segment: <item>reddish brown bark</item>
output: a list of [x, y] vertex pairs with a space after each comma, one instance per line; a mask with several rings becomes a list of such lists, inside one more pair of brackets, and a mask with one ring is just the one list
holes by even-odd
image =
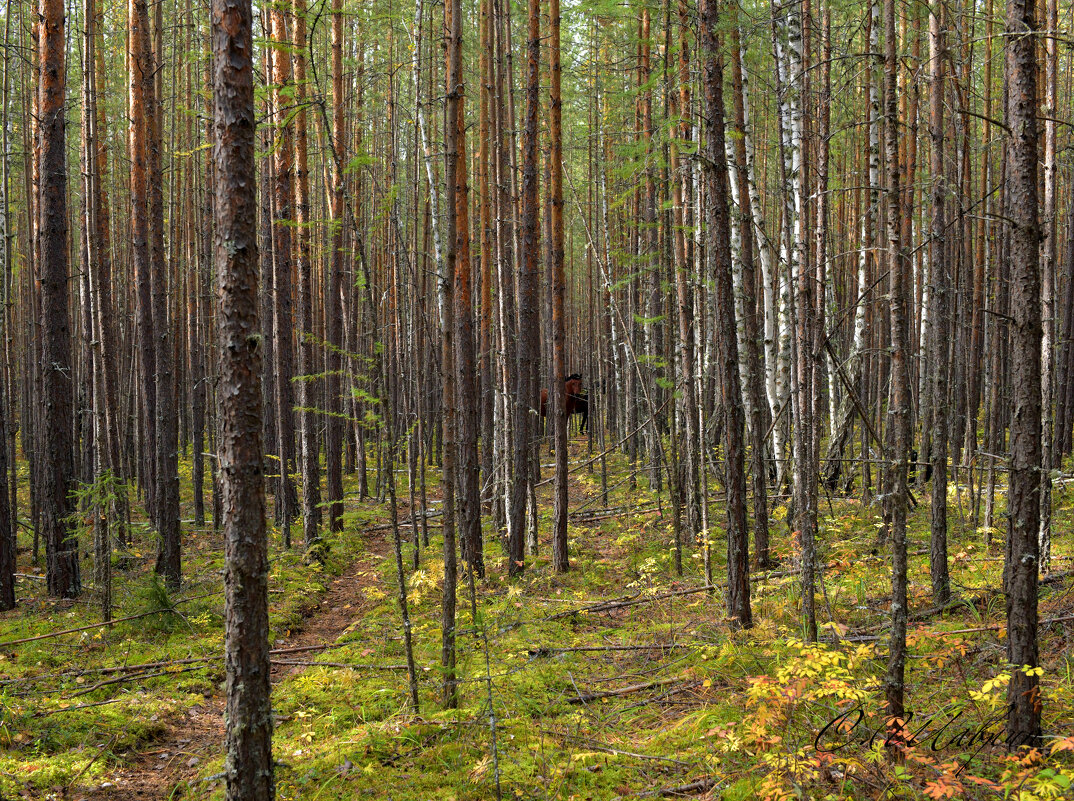
[[64, 3], [60, 0], [41, 0], [39, 11], [40, 121], [39, 192], [42, 361], [43, 440], [41, 502], [41, 527], [46, 550], [47, 589], [51, 596], [74, 597], [81, 592], [77, 540], [71, 528], [75, 471], [72, 437], [73, 424], [70, 319], [68, 304], [68, 262], [67, 237], [65, 103]]

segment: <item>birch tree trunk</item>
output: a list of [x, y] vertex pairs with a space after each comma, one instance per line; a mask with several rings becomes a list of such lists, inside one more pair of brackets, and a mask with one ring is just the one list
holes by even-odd
[[1042, 320], [1041, 365], [1042, 398], [1041, 402], [1042, 424], [1041, 446], [1042, 450], [1039, 542], [1041, 570], [1047, 573], [1050, 569], [1051, 549], [1051, 518], [1052, 496], [1051, 486], [1053, 421], [1053, 400], [1055, 392], [1054, 343], [1056, 324], [1056, 259], [1057, 253], [1056, 192], [1057, 164], [1056, 160], [1058, 99], [1057, 39], [1058, 33], [1057, 0], [1043, 0], [1046, 7], [1045, 66], [1044, 148], [1043, 157], [1043, 206], [1041, 223], [1044, 229], [1040, 255], [1041, 271], [1041, 300]]

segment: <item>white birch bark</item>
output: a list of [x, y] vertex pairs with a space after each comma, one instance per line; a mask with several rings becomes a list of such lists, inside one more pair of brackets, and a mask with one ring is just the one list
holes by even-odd
[[[422, 27], [422, 15], [423, 3], [419, 2], [415, 4], [413, 28], [410, 34], [412, 46], [412, 75], [415, 97], [416, 118], [422, 144], [424, 165], [429, 188], [430, 222], [438, 284], [443, 284], [445, 278], [440, 229], [439, 196], [439, 188], [435, 178], [433, 163], [434, 157], [425, 118], [424, 109], [421, 99], [421, 82], [418, 41]], [[437, 292], [440, 318], [444, 320], [443, 293]]]
[[742, 252], [742, 214], [738, 170], [732, 137], [726, 137], [725, 142], [725, 149], [728, 168], [732, 209], [731, 217], [732, 285], [736, 325], [736, 337], [738, 344], [738, 358], [743, 400], [747, 423], [751, 420], [753, 408], [748, 388], [752, 374], [751, 366], [746, 356], [747, 350], [745, 322], [747, 311], [743, 278], [744, 268]]
[[[777, 409], [776, 372], [778, 359], [777, 354], [777, 324], [776, 297], [774, 277], [774, 257], [771, 241], [767, 233], [764, 214], [755, 178], [754, 165], [754, 146], [751, 131], [749, 95], [749, 79], [745, 61], [745, 49], [741, 48], [742, 97], [744, 116], [744, 139], [746, 154], [746, 165], [750, 207], [755, 241], [761, 269], [762, 281], [762, 294], [765, 310], [764, 321], [765, 386], [770, 414], [774, 415]], [[694, 237], [700, 237], [699, 225]], [[695, 173], [695, 187], [699, 181]], [[740, 36], [744, 42], [746, 36]], [[695, 253], [701, 250], [695, 247]]]

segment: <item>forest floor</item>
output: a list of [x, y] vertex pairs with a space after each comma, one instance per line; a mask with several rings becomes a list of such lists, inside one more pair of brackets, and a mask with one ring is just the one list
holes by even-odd
[[[772, 538], [778, 566], [752, 575], [754, 629], [733, 633], [724, 614], [722, 508], [713, 484], [713, 592], [706, 590], [701, 547], [683, 543], [683, 575], [677, 574], [670, 505], [641, 479], [631, 488], [627, 461], [609, 457], [606, 501], [598, 463], [585, 467], [586, 442], [576, 438], [571, 445], [570, 573], [554, 574], [549, 557], [550, 484], [539, 490], [540, 552], [520, 579], [509, 581], [499, 538], [486, 526], [487, 579], [461, 584], [458, 598], [460, 709], [444, 709], [440, 702], [440, 537], [435, 516], [416, 571], [411, 527], [402, 529], [421, 709], [410, 707], [387, 506], [356, 498], [356, 482], [348, 476], [345, 532], [330, 538], [325, 566], [308, 566], [274, 529], [270, 549], [277, 798], [312, 800], [391, 797], [397, 799], [717, 797], [722, 798], [1000, 797], [1013, 788], [1021, 799], [1072, 797], [1074, 734], [1074, 489], [1056, 484], [1053, 571], [1041, 586], [1040, 632], [1046, 754], [1036, 762], [1009, 757], [999, 741], [1008, 668], [1003, 641], [1002, 531], [988, 532], [973, 524], [973, 498], [963, 486], [950, 494], [952, 580], [959, 604], [940, 612], [929, 599], [927, 504], [910, 515], [911, 623], [906, 693], [917, 743], [899, 766], [884, 759], [881, 724], [890, 588], [889, 553], [877, 540], [879, 509], [855, 499], [822, 499], [819, 549], [825, 568], [818, 608], [824, 643], [802, 644], [795, 540], [779, 503], [773, 509]], [[116, 570], [116, 617], [145, 614], [133, 620], [28, 642], [12, 642], [99, 623], [93, 591], [74, 603], [47, 600], [38, 570], [19, 580], [20, 607], [0, 618], [0, 798], [222, 799], [222, 544], [218, 533], [184, 524], [184, 588], [172, 598], [152, 576], [154, 549], [149, 531], [138, 532], [127, 568]], [[409, 495], [402, 472], [399, 498]], [[430, 499], [438, 495], [430, 470]]]

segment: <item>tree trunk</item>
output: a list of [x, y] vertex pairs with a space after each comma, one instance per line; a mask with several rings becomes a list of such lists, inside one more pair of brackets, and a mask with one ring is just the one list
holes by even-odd
[[72, 436], [73, 426], [70, 321], [68, 305], [68, 275], [65, 112], [66, 98], [64, 7], [62, 0], [41, 0], [39, 8], [41, 24], [38, 37], [40, 77], [40, 124], [39, 189], [41, 322], [43, 361], [41, 369], [44, 408], [41, 503], [41, 527], [46, 550], [46, 576], [49, 596], [73, 598], [81, 593], [77, 536], [70, 531], [75, 477]]
[[214, 151], [216, 167], [215, 256], [219, 302], [219, 396], [221, 408], [220, 457], [226, 566], [225, 577], [226, 629], [225, 658], [227, 695], [225, 776], [228, 801], [270, 801], [274, 796], [268, 629], [268, 564], [265, 510], [260, 339], [254, 145], [256, 121], [254, 110], [252, 19], [250, 0], [214, 0], [212, 6], [212, 47], [214, 66]]
[[1057, 39], [1058, 33], [1057, 0], [1042, 0], [1046, 6], [1045, 73], [1043, 180], [1043, 207], [1042, 214], [1043, 238], [1040, 244], [1042, 335], [1041, 349], [1042, 415], [1042, 438], [1039, 544], [1041, 570], [1046, 572], [1050, 569], [1051, 555], [1051, 520], [1052, 498], [1051, 471], [1054, 466], [1052, 448], [1053, 414], [1052, 410], [1055, 391], [1054, 359], [1057, 234], [1056, 210], [1057, 206], [1056, 178], [1057, 116], [1059, 112], [1057, 100]]
[[272, 78], [274, 89], [275, 170], [273, 236], [274, 309], [273, 330], [275, 365], [274, 385], [280, 480], [277, 502], [281, 507], [280, 519], [286, 547], [290, 547], [290, 525], [294, 517], [296, 497], [290, 474], [294, 463], [294, 394], [292, 382], [294, 372], [293, 341], [294, 329], [292, 287], [292, 258], [293, 140], [290, 120], [293, 86], [291, 82], [289, 41], [284, 8], [275, 6], [270, 10]]
[[911, 441], [908, 300], [908, 261], [902, 249], [900, 222], [900, 169], [898, 144], [896, 31], [894, 0], [883, 0], [885, 71], [884, 87], [885, 149], [887, 180], [887, 214], [888, 266], [891, 276], [890, 324], [891, 328], [891, 406], [889, 417], [893, 450], [891, 467], [892, 492], [890, 500], [893, 559], [892, 573], [891, 632], [888, 667], [885, 679], [886, 713], [890, 720], [904, 720], [904, 680], [906, 653], [907, 602], [907, 559], [906, 526], [908, 491], [908, 461]]
[[319, 438], [316, 430], [319, 414], [315, 408], [317, 394], [310, 377], [317, 372], [314, 365], [313, 284], [310, 225], [311, 221], [308, 162], [306, 95], [306, 0], [294, 0], [294, 71], [297, 112], [295, 116], [296, 210], [299, 328], [298, 373], [306, 378], [299, 383], [301, 469], [303, 492], [303, 536], [306, 549], [315, 559], [320, 557], [320, 526], [321, 522], [320, 489]]
[[[342, 481], [343, 413], [344, 409], [341, 394], [343, 361], [340, 350], [343, 346], [342, 300], [344, 259], [343, 202], [344, 177], [340, 168], [340, 158], [335, 158], [332, 164], [332, 185], [330, 194], [331, 250], [328, 283], [325, 300], [326, 337], [327, 341], [326, 374], [326, 470], [329, 525], [333, 532], [342, 531], [343, 493]], [[331, 45], [332, 129], [330, 135], [335, 153], [340, 154], [344, 146], [343, 39], [342, 0], [332, 0]]]
[[[949, 277], [946, 250], [945, 194], [944, 131], [945, 33], [941, 6], [938, 2], [929, 12], [930, 113], [932, 196], [932, 210], [929, 249], [929, 263], [931, 286], [928, 297], [931, 302], [928, 369], [931, 375], [931, 397], [941, 399], [947, 382], [949, 338], [948, 325], [948, 305]], [[947, 554], [947, 500], [948, 412], [946, 402], [937, 402], [932, 407], [932, 445], [928, 457], [932, 465], [930, 570], [934, 603], [942, 606], [950, 600], [950, 585]]]
[[[456, 678], [456, 611], [457, 577], [456, 542], [457, 454], [456, 439], [457, 427], [455, 345], [456, 328], [454, 320], [455, 308], [453, 271], [457, 244], [456, 237], [448, 235], [445, 271], [438, 283], [441, 315], [442, 446], [443, 546], [444, 578], [442, 586], [441, 649], [441, 669], [443, 673], [443, 705], [448, 708], [457, 708], [459, 701], [459, 690]], [[452, 30], [452, 15], [456, 7], [455, 0], [450, 0], [445, 6], [445, 30]], [[450, 192], [447, 212], [450, 217], [455, 214], [454, 205], [449, 199], [454, 193], [454, 187], [450, 179], [447, 184]], [[446, 136], [457, 134], [456, 125], [450, 124], [445, 132]], [[445, 122], [454, 122], [453, 118], [445, 117]], [[431, 181], [431, 190], [435, 193], [435, 183]], [[424, 0], [418, 0], [419, 8]]]
[[158, 419], [156, 397], [156, 341], [153, 315], [152, 264], [150, 256], [150, 233], [147, 174], [148, 142], [150, 135], [146, 113], [152, 94], [147, 95], [147, 84], [152, 90], [152, 68], [149, 50], [149, 18], [145, 0], [130, 0], [128, 12], [130, 27], [128, 37], [130, 142], [131, 255], [136, 293], [136, 323], [138, 338], [138, 359], [142, 425], [139, 432], [141, 446], [139, 460], [147, 510], [151, 522], [156, 524], [155, 493], [156, 461], [149, 456], [154, 452]]
[[[527, 489], [531, 482], [531, 432], [536, 427], [531, 424], [537, 408], [537, 392], [536, 379], [539, 357], [538, 261], [539, 257], [537, 152], [539, 87], [540, 37], [538, 0], [528, 0], [528, 24], [526, 102], [522, 169], [521, 260], [518, 278], [518, 328], [516, 376], [514, 471], [509, 524], [509, 572], [515, 576], [524, 568], [523, 551]], [[553, 387], [549, 391], [562, 391], [562, 387]]]
[[1007, 598], [1007, 662], [1015, 666], [1008, 690], [1007, 742], [1012, 746], [1039, 747], [1041, 736], [1041, 702], [1038, 677], [1021, 671], [1022, 666], [1038, 666], [1037, 640], [1041, 466], [1041, 290], [1037, 180], [1038, 166], [1036, 24], [1033, 1], [1007, 0], [1006, 84], [1007, 88], [1007, 235], [1009, 243], [1011, 340], [1011, 397], [1008, 525], [1004, 581]]
[[560, 19], [559, 0], [549, 0], [550, 32], [550, 140], [552, 291], [553, 378], [549, 392], [554, 424], [555, 474], [552, 544], [553, 569], [557, 572], [566, 572], [569, 568], [567, 533], [568, 495], [568, 437], [564, 387], [566, 377], [564, 347], [565, 332], [564, 305], [565, 287], [564, 266], [563, 189], [562, 116], [560, 49]]
[[701, 34], [699, 49], [703, 67], [702, 80], [705, 102], [705, 172], [708, 201], [706, 207], [709, 257], [714, 271], [716, 307], [721, 310], [718, 321], [720, 399], [724, 412], [725, 477], [727, 516], [728, 613], [735, 628], [752, 627], [749, 580], [749, 558], [744, 451], [744, 416], [738, 362], [738, 350], [733, 310], [732, 267], [730, 244], [730, 217], [725, 149], [722, 64], [716, 34], [718, 14], [715, 0], [699, 0]]
[[156, 53], [150, 46], [148, 38], [144, 38], [146, 66], [144, 96], [148, 100], [145, 115], [148, 138], [146, 145], [146, 179], [148, 183], [148, 226], [151, 275], [153, 331], [156, 343], [156, 369], [155, 378], [157, 413], [155, 448], [156, 477], [154, 499], [157, 529], [161, 541], [155, 571], [163, 576], [170, 591], [180, 589], [181, 571], [178, 448], [178, 404], [176, 396], [174, 340], [169, 324], [169, 271], [165, 259], [162, 154], [162, 126], [158, 68], [162, 55], [160, 9], [158, 5]]
[[8, 402], [6, 387], [0, 387], [0, 481], [4, 484], [0, 488], [0, 611], [12, 610], [16, 604], [15, 589], [15, 579], [17, 542], [12, 524], [12, 510], [7, 486], [8, 464], [7, 429], [10, 406]]
[[462, 67], [462, 16], [460, 0], [450, 0], [445, 9], [448, 37], [446, 85], [446, 178], [450, 199], [448, 206], [448, 274], [454, 282], [454, 319], [456, 331], [454, 359], [456, 382], [456, 481], [457, 485], [456, 514], [462, 555], [478, 577], [484, 576], [480, 511], [480, 480], [478, 453], [478, 426], [477, 369], [473, 327], [472, 286], [464, 107], [465, 88]]

